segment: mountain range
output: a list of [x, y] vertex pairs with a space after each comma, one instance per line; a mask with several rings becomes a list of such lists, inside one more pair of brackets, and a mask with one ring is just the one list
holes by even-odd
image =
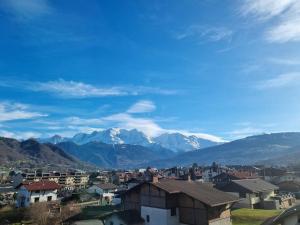
[[62, 167], [70, 166], [77, 167], [82, 163], [74, 157], [66, 153], [59, 147], [52, 144], [42, 144], [33, 139], [29, 139], [25, 141], [19, 141], [15, 139], [0, 137], [0, 165], [8, 165], [22, 163], [28, 165], [32, 165], [37, 166], [35, 165], [45, 166], [48, 164], [57, 165], [55, 166]]
[[52, 137], [38, 140], [43, 143], [48, 143], [57, 144], [63, 142], [72, 142], [76, 144], [81, 145], [86, 144], [92, 142], [101, 142], [107, 144], [119, 144], [138, 145], [151, 148], [154, 144], [170, 150], [177, 153], [182, 152], [189, 151], [212, 146], [220, 144], [221, 143], [209, 139], [201, 138], [195, 135], [186, 135], [179, 133], [164, 133], [156, 137], [152, 137], [148, 136], [142, 132], [135, 129], [129, 130], [117, 128], [105, 129], [107, 130], [95, 131], [89, 134], [85, 133], [79, 133], [70, 138], [62, 137], [58, 135], [55, 135]]
[[148, 163], [154, 166], [161, 167], [166, 167], [176, 165], [186, 165], [191, 164], [194, 162], [201, 164], [210, 164], [215, 161], [224, 164], [236, 164], [243, 165], [260, 163], [274, 165], [287, 165], [290, 163], [300, 163], [300, 132], [284, 132], [282, 133], [275, 133], [252, 136], [208, 148], [182, 153], [166, 160], [155, 160]]
[[30, 161], [39, 164], [49, 164], [77, 166], [86, 163], [95, 165], [104, 168], [132, 168], [152, 166], [160, 168], [178, 166], [184, 166], [189, 165], [195, 162], [201, 165], [208, 165], [215, 161], [224, 164], [234, 164], [245, 165], [254, 164], [279, 165], [300, 164], [300, 132], [285, 132], [281, 133], [266, 134], [253, 136], [213, 146], [185, 152], [183, 151], [178, 152], [162, 147], [162, 145], [152, 141], [145, 146], [134, 144], [127, 144], [123, 143], [117, 144], [113, 143], [109, 144], [98, 141], [92, 141], [82, 144], [78, 144], [71, 141], [54, 137], [58, 140], [56, 144], [48, 143], [40, 143], [35, 140], [31, 139], [24, 141], [6, 138], [0, 138], [0, 161], [1, 165], [9, 165], [18, 161]]

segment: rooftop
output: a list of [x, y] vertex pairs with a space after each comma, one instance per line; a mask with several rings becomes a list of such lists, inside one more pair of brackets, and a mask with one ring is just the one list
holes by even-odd
[[117, 186], [111, 183], [99, 183], [101, 184], [97, 184], [96, 186], [104, 190], [118, 189], [117, 188]]
[[22, 186], [23, 186], [29, 191], [47, 190], [53, 190], [60, 189], [60, 185], [53, 181], [40, 181], [36, 182], [26, 182], [22, 183], [16, 187], [18, 188]]
[[214, 188], [209, 185], [197, 182], [192, 181], [167, 179], [162, 179], [157, 182], [151, 183], [152, 184], [157, 187], [171, 194], [174, 193], [183, 193], [204, 203], [210, 206], [216, 206], [235, 202], [239, 199], [238, 198], [234, 196], [218, 190]]
[[257, 178], [258, 179], [251, 179], [233, 180], [232, 182], [250, 191], [255, 193], [258, 192], [274, 190], [277, 190], [278, 188], [278, 187], [272, 184], [261, 179]]

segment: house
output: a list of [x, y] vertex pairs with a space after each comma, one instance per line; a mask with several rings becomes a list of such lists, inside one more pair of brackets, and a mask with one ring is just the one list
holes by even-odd
[[239, 204], [234, 205], [237, 207], [256, 208], [273, 209], [284, 208], [288, 205], [293, 205], [294, 200], [292, 195], [275, 195], [275, 191], [279, 189], [278, 187], [272, 184], [261, 179], [257, 178], [258, 179], [253, 179], [233, 180], [226, 185], [220, 188], [220, 190], [231, 193], [235, 195], [240, 197]]
[[121, 211], [110, 214], [103, 217], [101, 219], [104, 225], [118, 225], [122, 224], [123, 225], [144, 225], [145, 220], [141, 217], [138, 211], [134, 210], [124, 210], [126, 211]]
[[112, 204], [115, 194], [115, 193], [117, 190], [117, 186], [111, 183], [102, 183], [100, 184], [95, 184], [88, 188], [87, 192], [90, 193], [94, 193], [99, 194], [102, 202], [102, 204], [108, 205], [106, 204]]
[[257, 175], [247, 171], [235, 171], [233, 172], [222, 172], [221, 174], [217, 175], [212, 178], [212, 182], [216, 185], [216, 187], [220, 188], [223, 186], [224, 186], [229, 183], [233, 180], [250, 179], [258, 178]]
[[17, 192], [16, 205], [18, 207], [28, 207], [30, 204], [38, 202], [46, 202], [53, 201], [57, 200], [57, 192], [60, 187], [56, 182], [50, 181], [40, 181], [36, 182], [28, 182], [22, 183], [17, 186], [18, 194]]
[[226, 173], [231, 170], [230, 168], [220, 165], [219, 165], [214, 162], [211, 166], [207, 167], [204, 168], [202, 172], [202, 178], [204, 181], [205, 182], [212, 182], [212, 178], [216, 176], [221, 174], [222, 173]]
[[300, 223], [300, 205], [296, 205], [296, 206], [290, 208], [284, 211], [277, 216], [268, 219], [261, 225], [299, 225]]
[[146, 225], [178, 225], [182, 224], [195, 225], [231, 225], [230, 213], [232, 204], [239, 200], [237, 197], [231, 195], [215, 189], [208, 185], [202, 183], [189, 180], [185, 180], [163, 179], [159, 180], [154, 176], [152, 182], [145, 182], [134, 187], [126, 192], [122, 197], [122, 209], [126, 211], [129, 210], [135, 210], [144, 220]]
[[284, 174], [284, 175], [276, 177], [271, 180], [272, 183], [278, 184], [284, 182], [293, 182], [300, 183], [300, 177], [296, 174], [292, 172], [288, 172]]

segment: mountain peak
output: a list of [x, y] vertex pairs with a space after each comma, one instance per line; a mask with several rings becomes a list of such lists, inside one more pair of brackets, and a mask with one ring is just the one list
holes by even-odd
[[148, 136], [140, 130], [136, 129], [125, 129], [113, 127], [105, 130], [94, 131], [90, 134], [86, 133], [80, 133], [76, 134], [71, 138], [65, 138], [55, 134], [52, 138], [44, 139], [40, 142], [48, 142], [56, 144], [62, 142], [71, 141], [79, 145], [85, 144], [91, 142], [100, 142], [108, 144], [121, 144], [140, 145], [146, 147], [155, 144], [167, 149], [171, 150], [174, 152], [183, 152], [212, 146], [218, 144], [218, 142], [211, 141], [204, 138], [197, 137], [196, 135], [186, 135], [182, 133], [178, 132], [170, 132], [164, 133], [157, 137], [152, 137]]

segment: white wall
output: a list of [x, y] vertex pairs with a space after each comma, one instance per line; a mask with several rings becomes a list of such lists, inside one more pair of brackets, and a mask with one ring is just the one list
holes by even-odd
[[[171, 210], [169, 209], [163, 209], [150, 207], [142, 206], [141, 209], [141, 216], [145, 221], [145, 225], [181, 225], [179, 221], [179, 211], [180, 210], [176, 209], [176, 216], [171, 216]], [[147, 220], [147, 215], [151, 216], [150, 217], [150, 221], [148, 223]]]
[[46, 202], [48, 201], [48, 197], [50, 196], [52, 197], [51, 201], [53, 201], [57, 200], [57, 190], [50, 190], [52, 191], [48, 190], [50, 191], [40, 191], [40, 193], [31, 192], [30, 203], [34, 203], [35, 202], [35, 198], [37, 197], [39, 198], [39, 202]]
[[53, 201], [57, 200], [57, 190], [41, 191], [39, 192], [41, 193], [35, 193], [35, 191], [31, 192], [28, 191], [25, 187], [21, 186], [18, 190], [16, 205], [17, 207], [21, 207], [21, 203], [22, 197], [25, 201], [24, 202], [24, 207], [28, 207], [31, 203], [35, 203], [35, 198], [37, 197], [39, 198], [39, 202], [47, 202], [48, 200], [48, 196], [50, 196], [52, 197], [51, 201]]

